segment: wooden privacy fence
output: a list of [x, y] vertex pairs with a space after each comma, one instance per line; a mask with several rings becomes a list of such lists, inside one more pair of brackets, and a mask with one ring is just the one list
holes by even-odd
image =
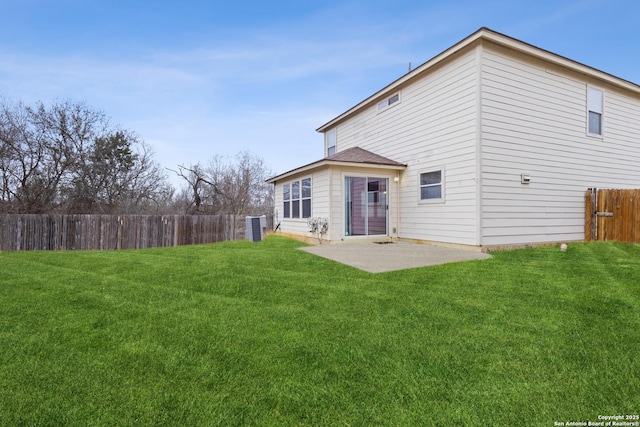
[[245, 218], [232, 215], [0, 215], [0, 251], [41, 250], [100, 250], [133, 249], [210, 243], [244, 238]]
[[594, 189], [587, 189], [586, 195], [585, 236], [585, 241], [613, 241], [633, 243], [640, 243], [640, 189]]

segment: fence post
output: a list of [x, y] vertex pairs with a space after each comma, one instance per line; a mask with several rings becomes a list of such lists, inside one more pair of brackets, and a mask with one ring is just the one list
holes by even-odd
[[591, 204], [590, 208], [591, 212], [591, 221], [592, 225], [591, 230], [591, 241], [597, 241], [598, 237], [598, 226], [597, 209], [597, 205], [598, 193], [597, 188], [590, 189], [591, 193]]

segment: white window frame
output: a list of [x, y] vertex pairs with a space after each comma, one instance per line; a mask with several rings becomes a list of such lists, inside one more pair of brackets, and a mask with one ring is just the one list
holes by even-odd
[[336, 153], [337, 141], [337, 132], [336, 128], [332, 128], [325, 133], [325, 152], [327, 157], [328, 157]]
[[[445, 203], [445, 167], [443, 166], [425, 169], [418, 172], [418, 202], [422, 204], [439, 203]], [[432, 198], [422, 199], [422, 189], [429, 187], [435, 187], [436, 186], [440, 186], [441, 192], [439, 198]], [[440, 172], [440, 183], [428, 184], [422, 185], [421, 183], [422, 175], [434, 172]]]
[[[303, 219], [309, 219], [312, 215], [312, 181], [311, 177], [310, 177], [300, 179], [300, 217]], [[304, 195], [304, 188], [303, 181], [307, 180], [309, 181], [309, 189], [308, 187], [309, 195], [307, 196]], [[308, 201], [309, 207], [309, 215], [305, 217], [304, 213], [305, 209], [304, 208], [305, 201]]]
[[[291, 219], [301, 219], [301, 181], [297, 180], [291, 182]], [[297, 187], [297, 197], [295, 191], [295, 187]], [[297, 205], [297, 210], [293, 207]]]
[[377, 103], [377, 112], [380, 113], [387, 110], [392, 107], [397, 105], [401, 103], [401, 96], [400, 92], [396, 92], [396, 93]]
[[[302, 178], [284, 183], [282, 188], [283, 194], [283, 218], [290, 220], [306, 220], [312, 216], [313, 204], [312, 205], [313, 193], [313, 185], [312, 176]], [[309, 179], [309, 196], [303, 196], [303, 181], [305, 181]], [[306, 201], [308, 201], [309, 209], [309, 215], [304, 217], [304, 205]], [[297, 184], [298, 192], [298, 197], [294, 199], [294, 185]], [[285, 188], [288, 188], [289, 198], [285, 200]], [[298, 205], [298, 213], [294, 212], [294, 205]], [[288, 203], [288, 208], [285, 208], [285, 203]]]
[[[290, 214], [291, 210], [291, 187], [290, 183], [285, 183], [282, 188], [283, 194], [283, 218], [287, 219], [291, 218]], [[285, 189], [287, 190], [285, 193]]]
[[[604, 133], [604, 90], [600, 88], [588, 85], [587, 90], [586, 132], [589, 137], [602, 138]], [[599, 122], [600, 132], [598, 133], [591, 132], [590, 119], [591, 113], [599, 114]]]

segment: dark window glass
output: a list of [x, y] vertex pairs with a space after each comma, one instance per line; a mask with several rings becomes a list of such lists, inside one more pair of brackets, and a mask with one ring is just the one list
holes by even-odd
[[420, 184], [423, 185], [428, 185], [437, 184], [441, 183], [441, 171], [433, 171], [435, 172], [430, 172], [421, 174], [420, 176], [421, 180]]
[[442, 170], [420, 174], [420, 196], [421, 200], [436, 199], [442, 199]]
[[310, 198], [311, 196], [311, 180], [312, 179], [308, 178], [302, 180], [302, 198]]
[[305, 218], [310, 218], [311, 216], [311, 199], [306, 199], [302, 201], [302, 217]]
[[437, 185], [439, 186], [422, 187], [421, 190], [421, 199], [425, 200], [428, 199], [439, 199], [442, 197], [441, 190], [441, 186]]
[[293, 200], [292, 203], [292, 208], [291, 217], [294, 218], [300, 218], [300, 201], [298, 200]]

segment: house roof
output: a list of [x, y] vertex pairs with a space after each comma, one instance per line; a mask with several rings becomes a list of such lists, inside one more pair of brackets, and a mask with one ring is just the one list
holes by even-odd
[[336, 165], [362, 167], [372, 167], [396, 170], [402, 170], [406, 168], [406, 165], [388, 158], [379, 155], [359, 147], [353, 147], [339, 152], [319, 160], [297, 168], [265, 180], [269, 183], [274, 183], [279, 180], [301, 173], [327, 166]]
[[354, 147], [339, 152], [327, 157], [326, 160], [338, 162], [357, 163], [362, 163], [382, 165], [400, 166], [405, 167], [406, 165], [358, 147]]
[[500, 45], [534, 58], [548, 62], [583, 75], [603, 81], [622, 89], [630, 91], [640, 96], [640, 85], [620, 78], [586, 65], [497, 32], [484, 27], [464, 39], [401, 77], [375, 93], [340, 115], [315, 130], [319, 132], [324, 132], [334, 126], [363, 109], [378, 102], [394, 92], [411, 80], [422, 77], [436, 66], [462, 50], [486, 41]]

